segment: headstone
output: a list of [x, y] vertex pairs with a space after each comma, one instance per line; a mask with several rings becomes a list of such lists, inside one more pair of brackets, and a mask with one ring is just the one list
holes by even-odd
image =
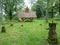
[[56, 44], [58, 43], [56, 30], [56, 23], [49, 23], [49, 30], [48, 41], [49, 43]]

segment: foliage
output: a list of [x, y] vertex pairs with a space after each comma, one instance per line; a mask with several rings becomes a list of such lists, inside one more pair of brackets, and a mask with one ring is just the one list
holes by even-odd
[[18, 13], [17, 12], [17, 8], [19, 7], [16, 7], [22, 3], [22, 1], [20, 0], [7, 0], [9, 1], [5, 0], [5, 13], [8, 14], [10, 19], [11, 19], [14, 12]]
[[12, 20], [13, 15], [17, 14], [17, 10], [19, 9], [20, 10], [23, 6], [22, 5], [24, 4], [23, 0], [2, 0], [4, 1], [0, 1], [3, 5], [3, 8], [5, 13], [11, 21], [11, 18]]
[[59, 12], [60, 15], [60, 0], [57, 2], [56, 2], [55, 6]]
[[33, 5], [32, 10], [35, 11], [36, 11], [37, 18], [39, 18], [43, 16], [44, 14], [43, 7], [41, 6], [45, 6], [43, 4], [43, 2], [40, 2], [39, 0]]
[[[37, 2], [32, 6], [32, 10], [35, 11], [36, 11], [37, 8], [38, 12], [42, 13], [41, 12], [40, 10], [39, 12], [40, 8], [39, 10], [37, 5], [39, 5], [43, 13], [42, 14], [46, 15], [46, 8], [48, 12], [52, 9], [53, 6], [56, 13], [58, 10], [58, 8], [55, 8], [58, 6], [57, 2], [58, 4], [59, 0], [37, 0]], [[50, 16], [50, 13], [48, 13], [48, 16]], [[47, 3], [48, 1], [48, 5], [47, 7]], [[56, 6], [54, 5], [57, 4]]]
[[37, 5], [36, 8], [37, 8], [36, 11], [37, 18], [38, 18], [42, 17], [41, 8], [41, 6]]

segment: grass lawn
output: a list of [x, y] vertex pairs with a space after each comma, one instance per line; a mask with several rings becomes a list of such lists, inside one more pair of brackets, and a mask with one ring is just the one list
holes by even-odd
[[[36, 20], [34, 20], [33, 22], [13, 22], [14, 23], [14, 26], [11, 27], [11, 26], [8, 24], [5, 25], [6, 26], [6, 33], [1, 33], [1, 26], [0, 26], [0, 45], [48, 45], [48, 43], [47, 43], [47, 38], [48, 38], [48, 30], [45, 29], [48, 28], [48, 23], [45, 22], [45, 20], [42, 19], [36, 19]], [[57, 29], [56, 30], [57, 30], [57, 36], [58, 36], [58, 40], [60, 45], [60, 21], [54, 21], [54, 22], [57, 22]], [[41, 26], [40, 24], [42, 24]], [[1, 24], [0, 25], [1, 25]], [[23, 25], [23, 26], [22, 26]]]

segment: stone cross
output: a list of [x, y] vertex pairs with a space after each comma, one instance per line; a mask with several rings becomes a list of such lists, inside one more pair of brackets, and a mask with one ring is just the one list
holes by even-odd
[[53, 8], [52, 7], [51, 12], [48, 13], [51, 13], [52, 17], [51, 15], [51, 20], [54, 16], [54, 12], [55, 14], [56, 12], [55, 13]]

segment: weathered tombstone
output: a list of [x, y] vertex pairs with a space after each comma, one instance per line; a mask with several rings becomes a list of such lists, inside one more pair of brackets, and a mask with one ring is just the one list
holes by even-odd
[[58, 43], [56, 30], [56, 23], [49, 23], [49, 30], [48, 41], [49, 43], [56, 44]]

